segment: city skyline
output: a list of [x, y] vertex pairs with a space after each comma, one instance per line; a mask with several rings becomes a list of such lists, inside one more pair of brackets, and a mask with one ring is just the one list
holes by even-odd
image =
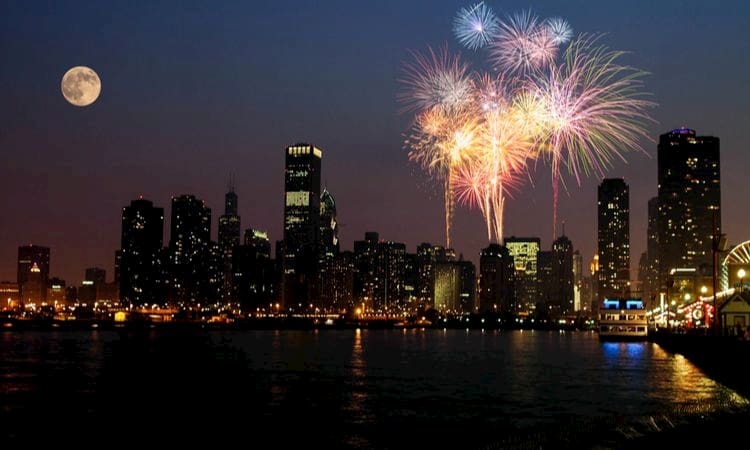
[[[341, 60], [382, 67], [368, 76], [321, 52], [324, 44], [337, 44], [351, 59], [352, 47], [334, 38], [341, 30], [320, 12], [308, 11], [317, 23], [330, 26], [331, 34], [311, 39], [310, 46], [286, 52], [267, 67], [248, 68], [221, 51], [215, 60], [238, 72], [240, 80], [214, 75], [226, 86], [209, 96], [198, 76], [182, 73], [166, 62], [158, 68], [174, 82], [171, 88], [157, 83], [155, 92], [142, 71], [152, 54], [146, 53], [143, 61], [119, 62], [116, 56], [125, 44], [110, 34], [105, 47], [88, 44], [82, 49], [72, 47], [89, 39], [88, 31], [72, 32], [60, 13], [39, 22], [30, 20], [38, 10], [55, 6], [33, 5], [27, 12], [10, 8], [4, 16], [3, 39], [9, 43], [9, 60], [18, 60], [21, 76], [9, 83], [17, 88], [0, 109], [5, 124], [0, 140], [10, 162], [2, 170], [4, 206], [15, 212], [0, 224], [0, 280], [14, 280], [16, 247], [30, 243], [52, 248], [51, 274], [76, 284], [87, 267], [102, 267], [113, 274], [113, 250], [119, 247], [119, 210], [140, 194], [164, 209], [172, 196], [195, 194], [216, 212], [220, 212], [228, 173], [235, 173], [243, 226], [267, 230], [272, 240], [280, 239], [283, 186], [279, 180], [283, 165], [279, 150], [298, 141], [308, 141], [325, 149], [327, 164], [321, 179], [337, 199], [342, 249], [350, 249], [365, 231], [378, 231], [384, 239], [406, 243], [410, 250], [421, 242], [442, 243], [442, 199], [407, 161], [400, 139], [409, 119], [396, 113], [396, 79], [408, 48], [420, 49], [452, 40], [450, 34], [428, 28], [444, 29], [456, 5], [444, 4], [415, 28], [384, 40], [387, 52], [379, 52], [370, 40], [362, 38], [367, 60]], [[575, 29], [608, 30], [607, 43], [633, 52], [634, 61], [652, 73], [645, 83], [661, 106], [653, 112], [660, 124], [649, 127], [652, 139], [682, 125], [722, 139], [723, 230], [733, 244], [745, 239], [741, 225], [750, 213], [741, 210], [741, 168], [748, 165], [741, 138], [743, 94], [734, 72], [745, 73], [743, 59], [721, 57], [706, 71], [689, 63], [693, 60], [712, 61], [711, 43], [732, 54], [743, 52], [744, 41], [730, 38], [743, 29], [743, 5], [701, 6], [674, 9], [670, 4], [651, 5], [655, 17], [637, 18], [643, 29], [633, 29], [637, 6], [590, 6], [583, 14], [573, 5], [537, 4], [534, 13], [566, 16]], [[652, 157], [632, 155], [629, 164], [618, 163], [605, 175], [624, 178], [631, 187], [631, 279], [636, 277], [637, 257], [646, 247], [647, 200], [656, 195], [656, 142], [644, 143]], [[542, 248], [549, 249], [550, 182], [543, 176], [507, 202], [506, 235], [542, 237]], [[562, 194], [559, 210], [567, 234], [588, 262], [596, 246], [595, 188], [601, 180], [593, 178], [578, 185], [568, 182], [569, 196]], [[41, 95], [56, 90], [64, 70], [77, 63], [91, 65], [102, 76], [102, 96], [88, 109], [73, 109], [60, 95]], [[487, 243], [479, 213], [458, 213], [454, 248], [478, 266], [479, 252]], [[34, 23], [47, 37], [71, 32], [71, 39], [53, 56], [42, 61], [33, 59], [38, 39], [25, 43], [5, 33], [29, 34]], [[290, 60], [314, 57], [343, 69], [335, 80], [308, 72], [302, 77], [286, 70]], [[267, 81], [261, 87], [292, 95], [263, 96], [262, 89], [240, 90], [262, 80], [262, 73], [282, 74], [282, 84]], [[168, 63], [187, 64], [185, 48], [197, 44], [186, 36], [179, 36]], [[159, 35], [151, 15], [136, 23], [144, 28], [139, 40]], [[134, 103], [124, 87], [131, 78], [147, 95]], [[165, 22], [191, 29], [196, 21], [181, 13]], [[399, 10], [405, 23], [421, 13], [412, 6]], [[340, 17], [353, 17], [362, 10], [350, 5], [337, 11]], [[311, 118], [304, 108], [322, 104], [324, 113]], [[266, 54], [267, 49], [247, 48], [243, 55]], [[505, 12], [529, 6], [520, 3], [504, 5]], [[718, 16], [730, 19], [720, 25], [705, 18]], [[230, 27], [228, 35], [237, 39], [244, 32]], [[362, 85], [373, 85], [373, 93], [359, 94]], [[273, 50], [285, 47], [275, 40], [266, 44]], [[180, 111], [174, 107], [187, 101], [195, 105]], [[88, 15], [104, 14], [104, 9], [92, 8]], [[689, 69], [698, 71], [695, 76], [682, 77]], [[228, 89], [242, 94], [229, 99]], [[732, 59], [733, 70], [721, 70]], [[381, 13], [398, 7], [385, 4]], [[217, 44], [226, 37], [211, 35]], [[208, 14], [205, 20], [212, 24], [216, 17]], [[225, 108], [231, 115], [217, 115]], [[3, 82], [11, 71], [3, 71]]]

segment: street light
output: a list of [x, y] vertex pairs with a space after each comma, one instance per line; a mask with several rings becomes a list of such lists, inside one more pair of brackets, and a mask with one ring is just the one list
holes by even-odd
[[[670, 307], [668, 311], [668, 320], [670, 325], [670, 329], [674, 328], [674, 319], [670, 320], [670, 316], [671, 310], [672, 308]], [[672, 300], [671, 302], [671, 306], [674, 307], [675, 307], [675, 319], [676, 317], [676, 300]]]
[[701, 294], [704, 295], [706, 294], [708, 289], [707, 288], [706, 286], [702, 286], [700, 289]]

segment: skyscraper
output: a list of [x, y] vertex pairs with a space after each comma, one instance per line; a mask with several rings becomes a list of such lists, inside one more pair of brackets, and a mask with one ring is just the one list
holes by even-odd
[[437, 263], [447, 261], [446, 251], [442, 246], [425, 243], [421, 243], [417, 248], [417, 269], [418, 273], [417, 294], [418, 301], [425, 307], [434, 307], [434, 288], [435, 266]]
[[234, 186], [232, 181], [230, 181], [229, 191], [225, 195], [225, 207], [224, 214], [219, 218], [218, 237], [218, 242], [222, 260], [222, 298], [225, 302], [231, 300], [232, 288], [232, 252], [234, 248], [240, 244], [240, 238], [241, 220], [238, 214], [238, 197], [234, 190]]
[[629, 188], [623, 179], [604, 179], [598, 188], [598, 255], [599, 259], [598, 286], [598, 301], [607, 298], [621, 297], [630, 293], [627, 291], [630, 278], [629, 202]]
[[721, 230], [720, 195], [720, 145], [719, 138], [708, 136], [696, 136], [695, 130], [680, 128], [661, 135], [658, 147], [658, 245], [659, 284], [666, 285], [670, 271], [675, 268], [695, 268], [701, 276], [711, 275], [712, 265], [712, 237], [720, 235]]
[[123, 208], [122, 213], [121, 244], [119, 255], [119, 282], [120, 300], [125, 304], [138, 306], [165, 303], [165, 280], [163, 274], [166, 263], [162, 258], [164, 212], [163, 208], [155, 207], [151, 201], [140, 198], [132, 201], [129, 206]]
[[284, 245], [283, 266], [283, 291], [282, 300], [285, 308], [306, 308], [317, 301], [316, 289], [320, 236], [320, 186], [322, 150], [312, 145], [301, 143], [286, 148], [285, 169]]
[[648, 205], [647, 245], [646, 248], [646, 264], [642, 290], [643, 290], [643, 299], [646, 303], [647, 307], [653, 307], [658, 297], [661, 286], [659, 279], [659, 244], [658, 236], [659, 208], [658, 197], [654, 197], [649, 200]]
[[169, 245], [172, 300], [179, 303], [194, 303], [212, 300], [210, 267], [212, 258], [212, 248], [210, 239], [211, 209], [205, 206], [204, 202], [192, 195], [183, 195], [172, 199], [170, 243]]
[[574, 250], [572, 259], [573, 265], [574, 305], [574, 311], [578, 312], [585, 308], [582, 302], [583, 280], [584, 276], [583, 271], [583, 259], [581, 254], [578, 250]]
[[574, 279], [573, 244], [567, 236], [563, 235], [554, 240], [552, 247], [553, 259], [552, 288], [550, 295], [550, 299], [553, 304], [559, 306], [561, 314], [569, 314], [575, 311], [574, 298]]
[[275, 302], [275, 270], [274, 263], [271, 258], [270, 241], [266, 232], [248, 228], [245, 232], [243, 245], [234, 247], [232, 255], [232, 270], [233, 298], [240, 302], [243, 311], [247, 313], [254, 313], [260, 310], [277, 312], [269, 306]]
[[537, 254], [537, 304], [544, 306], [546, 311], [550, 310], [554, 307], [556, 315], [559, 310], [558, 305], [553, 303], [554, 279], [553, 281], [554, 265], [554, 253], [551, 251], [540, 250]]
[[480, 252], [479, 311], [493, 311], [514, 312], [515, 306], [515, 266], [507, 248], [494, 242]]
[[435, 300], [434, 304], [436, 310], [451, 313], [461, 313], [460, 301], [461, 269], [457, 262], [453, 262], [446, 261], [435, 264], [434, 283], [434, 296]]
[[320, 235], [321, 241], [320, 248], [321, 256], [334, 255], [338, 253], [339, 249], [337, 214], [335, 200], [328, 190], [324, 189], [321, 195], [320, 202]]
[[85, 277], [82, 283], [82, 285], [78, 292], [79, 301], [93, 303], [97, 298], [97, 290], [103, 287], [106, 283], [106, 270], [96, 267], [85, 269]]
[[[46, 300], [47, 285], [49, 280], [50, 262], [50, 248], [30, 244], [18, 247], [17, 272], [17, 280], [22, 301], [26, 302], [33, 297], [33, 300], [40, 301]], [[23, 290], [31, 288], [33, 283], [34, 295], [29, 295]]]
[[517, 304], [523, 311], [530, 311], [535, 309], [538, 298], [537, 254], [540, 250], [540, 238], [526, 238], [513, 236], [505, 239], [505, 243], [510, 255], [513, 259], [516, 272], [515, 277], [516, 299]]
[[378, 242], [377, 255], [377, 262], [376, 277], [374, 293], [374, 306], [376, 311], [386, 311], [391, 312], [398, 310], [404, 306], [405, 294], [404, 286], [405, 276], [405, 261], [406, 249], [405, 244], [390, 241]]
[[364, 303], [366, 308], [373, 308], [373, 304], [377, 282], [378, 268], [378, 250], [379, 236], [377, 232], [366, 232], [364, 240], [354, 242], [354, 296], [357, 303]]

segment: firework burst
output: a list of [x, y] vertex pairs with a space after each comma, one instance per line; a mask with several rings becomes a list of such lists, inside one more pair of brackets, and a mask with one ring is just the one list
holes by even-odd
[[459, 55], [451, 55], [446, 48], [435, 50], [429, 47], [427, 53], [412, 52], [414, 61], [405, 66], [404, 75], [401, 81], [405, 88], [399, 95], [399, 100], [404, 104], [404, 111], [425, 110], [437, 106], [456, 109], [464, 107], [470, 99], [472, 92], [472, 84], [467, 65], [461, 61]]
[[624, 161], [623, 153], [629, 151], [643, 151], [640, 142], [641, 138], [648, 139], [645, 124], [652, 121], [647, 111], [656, 105], [640, 93], [642, 72], [617, 63], [623, 52], [612, 51], [598, 44], [599, 37], [584, 35], [574, 40], [567, 49], [561, 64], [551, 66], [548, 72], [532, 79], [533, 89], [541, 100], [546, 110], [546, 126], [549, 130], [548, 141], [542, 154], [547, 156], [551, 164], [554, 196], [553, 231], [556, 224], [556, 206], [562, 164], [580, 185], [581, 175], [595, 174], [602, 176], [615, 158]]
[[539, 69], [545, 64], [550, 62], [554, 59], [557, 52], [557, 45], [554, 41], [553, 36], [543, 24], [539, 22], [538, 18], [529, 11], [523, 12], [510, 16], [504, 21], [500, 22], [498, 32], [491, 46], [491, 58], [496, 68], [502, 72], [524, 74]]
[[461, 9], [457, 14], [454, 20], [454, 32], [459, 42], [471, 50], [475, 50], [486, 46], [497, 32], [499, 27], [497, 18], [490, 8], [485, 5], [484, 2], [480, 2], [470, 7]]
[[545, 26], [552, 38], [554, 44], [559, 45], [569, 42], [573, 36], [573, 31], [567, 21], [558, 17], [546, 19]]
[[[485, 219], [488, 240], [501, 242], [503, 238], [503, 215], [506, 198], [525, 181], [530, 181], [529, 164], [538, 161], [550, 163], [553, 189], [553, 238], [556, 234], [557, 202], [563, 167], [579, 184], [583, 176], [600, 175], [627, 151], [641, 151], [640, 141], [647, 137], [645, 125], [652, 121], [647, 112], [654, 104], [640, 93], [642, 72], [618, 63], [623, 52], [612, 51], [601, 45], [597, 36], [582, 35], [572, 40], [572, 30], [565, 20], [557, 18], [541, 21], [528, 11], [513, 15], [500, 22], [483, 2], [459, 11], [453, 25], [458, 41], [472, 49], [481, 48], [490, 42], [489, 57], [494, 69], [493, 74], [469, 71], [468, 66], [445, 49], [412, 54], [413, 62], [406, 64], [402, 81], [405, 88], [399, 96], [405, 111], [415, 111], [415, 117], [405, 142], [410, 158], [443, 185], [445, 199], [446, 245], [451, 245], [451, 225], [455, 201], [479, 210]], [[567, 43], [567, 47], [560, 53], [560, 46]]]

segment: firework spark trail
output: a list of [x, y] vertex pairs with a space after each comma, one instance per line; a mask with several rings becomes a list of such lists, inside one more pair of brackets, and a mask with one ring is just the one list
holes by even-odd
[[623, 153], [630, 150], [643, 151], [638, 138], [648, 138], [645, 124], [652, 120], [646, 111], [655, 105], [638, 92], [644, 73], [616, 62], [624, 53], [612, 51], [598, 44], [599, 36], [583, 35], [573, 41], [564, 54], [564, 61], [558, 66], [553, 64], [547, 73], [532, 78], [532, 85], [546, 107], [550, 130], [548, 148], [552, 172], [553, 192], [553, 237], [556, 230], [556, 212], [562, 164], [580, 185], [581, 175], [597, 174], [601, 177], [616, 157], [625, 161]]
[[499, 27], [497, 18], [490, 8], [485, 5], [484, 2], [480, 2], [470, 7], [463, 8], [458, 12], [454, 20], [454, 32], [459, 42], [471, 50], [475, 50], [486, 46], [497, 32]]

